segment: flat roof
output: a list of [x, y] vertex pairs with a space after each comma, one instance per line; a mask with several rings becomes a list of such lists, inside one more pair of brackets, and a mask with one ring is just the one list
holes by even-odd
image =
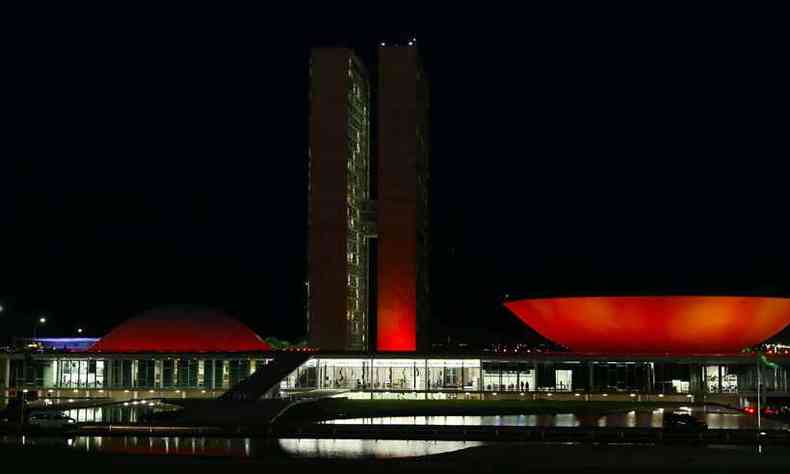
[[[309, 352], [310, 358], [330, 359], [477, 359], [486, 361], [509, 362], [555, 362], [559, 363], [578, 362], [644, 362], [689, 363], [747, 364], [755, 361], [756, 353], [708, 354], [608, 354], [560, 352], [500, 353], [485, 352], [471, 353], [425, 353], [403, 352], [366, 353], [358, 352], [316, 352]], [[17, 352], [7, 353], [13, 358], [22, 358], [26, 356], [47, 360], [63, 358], [86, 359], [226, 359], [257, 359], [274, 358], [280, 355], [295, 353], [291, 351], [276, 351], [217, 353], [196, 352], [192, 353], [145, 352], [123, 353], [67, 352], [47, 351], [49, 352]], [[790, 355], [768, 354], [770, 359], [779, 363], [790, 365]]]

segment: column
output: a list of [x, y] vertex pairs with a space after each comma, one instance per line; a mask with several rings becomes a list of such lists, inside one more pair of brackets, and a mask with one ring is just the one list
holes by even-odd
[[211, 381], [211, 385], [210, 389], [213, 391], [215, 390], [217, 385], [216, 360], [211, 360], [210, 366], [210, 370], [212, 371]]
[[480, 375], [477, 376], [478, 383], [477, 385], [477, 389], [480, 393], [480, 400], [484, 399], [483, 395], [483, 391], [485, 390], [486, 383], [485, 374], [483, 371], [483, 359], [480, 359]]
[[689, 367], [689, 392], [692, 394], [701, 394], [705, 392], [705, 387], [704, 378], [702, 372], [702, 366], [698, 364], [691, 364]]
[[2, 377], [0, 380], [2, 382], [2, 386], [7, 389], [10, 385], [11, 378], [11, 374], [10, 357], [7, 357], [2, 359], [0, 362], [2, 365]]
[[465, 372], [464, 364], [464, 360], [462, 360], [461, 363], [460, 371], [460, 386], [461, 390], [465, 390], [465, 376], [464, 372]]
[[162, 360], [160, 359], [154, 359], [154, 380], [153, 384], [155, 389], [158, 390], [162, 388], [162, 373], [163, 375]]
[[648, 392], [651, 393], [655, 393], [656, 391], [656, 364], [655, 362], [651, 362], [649, 368], [650, 366], [650, 383], [648, 387]]
[[428, 358], [424, 359], [424, 363], [425, 377], [424, 376], [425, 382], [425, 398], [427, 401], [428, 397], [428, 392], [430, 389], [430, 376], [428, 368]]
[[722, 366], [718, 364], [718, 393], [722, 393], [723, 389], [722, 383], [723, 373]]

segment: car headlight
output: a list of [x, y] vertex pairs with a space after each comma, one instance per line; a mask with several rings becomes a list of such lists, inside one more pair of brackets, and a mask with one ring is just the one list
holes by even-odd
[[71, 419], [70, 420], [69, 418], [68, 423], [75, 423], [75, 420]]

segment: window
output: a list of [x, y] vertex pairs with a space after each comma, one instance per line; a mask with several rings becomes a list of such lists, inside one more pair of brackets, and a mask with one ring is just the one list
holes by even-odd
[[162, 361], [162, 387], [167, 388], [173, 387], [175, 383], [174, 377], [175, 371], [175, 361], [171, 359], [167, 359]]

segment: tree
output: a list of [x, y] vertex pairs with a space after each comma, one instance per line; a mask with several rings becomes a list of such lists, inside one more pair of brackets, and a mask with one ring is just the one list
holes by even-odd
[[265, 342], [273, 349], [278, 350], [282, 350], [287, 349], [293, 345], [289, 342], [284, 340], [280, 340], [275, 337], [269, 337], [264, 339], [264, 343]]

